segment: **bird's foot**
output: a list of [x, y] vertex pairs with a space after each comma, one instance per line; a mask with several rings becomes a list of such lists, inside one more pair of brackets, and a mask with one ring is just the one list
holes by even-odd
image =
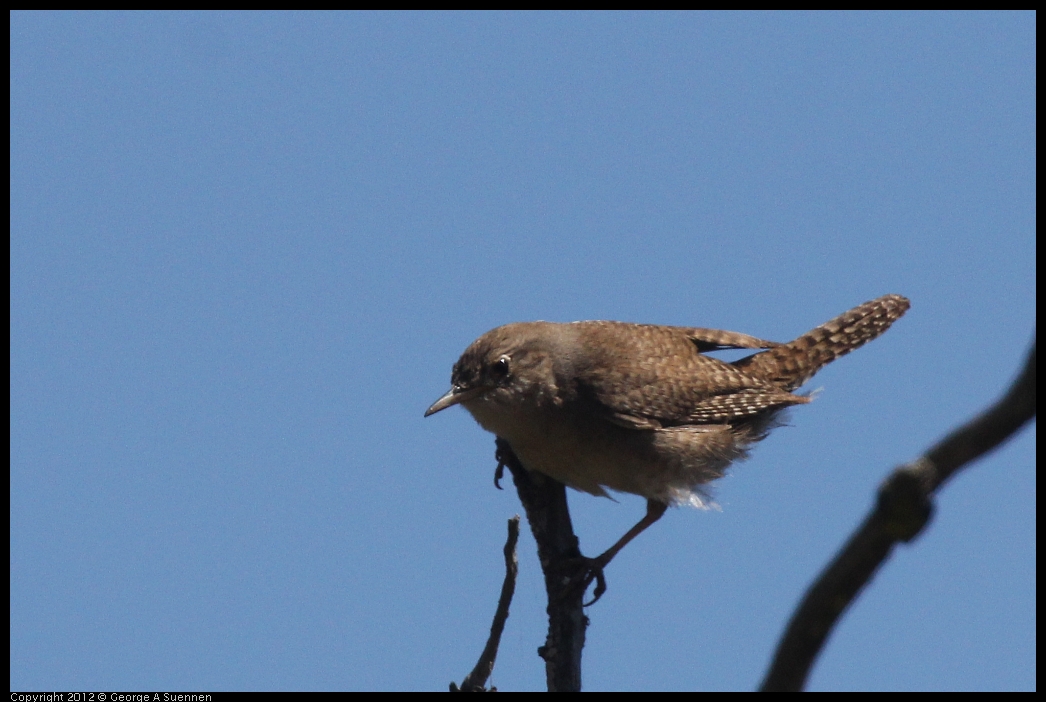
[[503, 451], [502, 441], [499, 437], [496, 446], [495, 458], [497, 462], [494, 478], [494, 484], [497, 489], [502, 490], [500, 482], [504, 475], [504, 470], [509, 460], [516, 460], [510, 449], [507, 456]]
[[583, 598], [585, 590], [595, 581], [595, 587], [590, 601], [581, 603], [583, 607], [591, 606], [600, 599], [607, 589], [604, 571], [605, 567], [609, 561], [604, 554], [595, 558], [579, 556], [567, 560], [569, 582], [563, 592], [564, 597], [575, 594], [580, 590]]

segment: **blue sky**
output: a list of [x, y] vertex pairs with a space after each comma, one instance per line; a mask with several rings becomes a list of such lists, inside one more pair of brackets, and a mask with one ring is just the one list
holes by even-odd
[[[493, 489], [493, 440], [459, 408], [423, 420], [424, 409], [447, 389], [452, 362], [477, 335], [506, 321], [604, 319], [724, 328], [784, 342], [861, 302], [889, 292], [909, 296], [913, 309], [882, 338], [824, 370], [807, 388], [825, 388], [716, 486], [721, 511], [671, 510], [607, 569], [609, 592], [591, 610], [583, 676], [585, 689], [753, 689], [798, 598], [868, 509], [882, 477], [996, 398], [1016, 374], [1033, 334], [1035, 314], [1035, 15], [1030, 13], [806, 14], [599, 14], [15, 13], [11, 17], [11, 689], [21, 690], [441, 690], [470, 670], [484, 643], [501, 581], [505, 521], [521, 509], [514, 491]], [[812, 689], [1035, 689], [1035, 426], [946, 485], [927, 533], [896, 553], [834, 633], [809, 682]], [[520, 542], [521, 577], [492, 682], [504, 690], [543, 689], [544, 592], [529, 533]], [[572, 493], [573, 518], [585, 553], [600, 553], [644, 512], [641, 498], [603, 499]]]

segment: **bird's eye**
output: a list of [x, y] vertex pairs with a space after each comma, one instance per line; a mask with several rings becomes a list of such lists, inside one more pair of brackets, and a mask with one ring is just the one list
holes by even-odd
[[503, 355], [491, 366], [491, 373], [493, 377], [500, 380], [508, 376], [509, 372], [510, 360], [507, 355]]

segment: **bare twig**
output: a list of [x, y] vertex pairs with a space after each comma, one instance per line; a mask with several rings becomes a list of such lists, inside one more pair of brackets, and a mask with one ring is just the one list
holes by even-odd
[[[520, 517], [517, 515], [508, 520], [508, 537], [503, 550], [505, 560], [506, 572], [497, 608], [486, 645], [475, 667], [465, 678], [459, 688], [451, 682], [451, 691], [487, 691], [485, 686], [494, 666], [502, 633], [508, 617], [510, 604], [514, 593], [518, 570], [518, 559], [516, 553], [516, 546], [518, 542]], [[496, 691], [495, 687], [489, 691]]]
[[1024, 368], [1005, 395], [985, 412], [951, 433], [920, 458], [895, 470], [880, 488], [875, 508], [809, 590], [789, 623], [761, 689], [765, 691], [802, 690], [816, 658], [839, 618], [862, 588], [866, 586], [898, 542], [913, 540], [925, 527], [932, 515], [934, 495], [945, 482], [963, 467], [1004, 442], [1035, 416], [1036, 345], [1034, 339]]

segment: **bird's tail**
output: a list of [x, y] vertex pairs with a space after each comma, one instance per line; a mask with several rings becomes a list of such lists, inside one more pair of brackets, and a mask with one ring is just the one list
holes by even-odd
[[801, 386], [825, 365], [878, 337], [908, 310], [910, 303], [906, 297], [891, 294], [883, 296], [854, 308], [788, 343], [736, 361], [734, 365], [743, 369], [747, 373], [771, 382], [791, 391]]

